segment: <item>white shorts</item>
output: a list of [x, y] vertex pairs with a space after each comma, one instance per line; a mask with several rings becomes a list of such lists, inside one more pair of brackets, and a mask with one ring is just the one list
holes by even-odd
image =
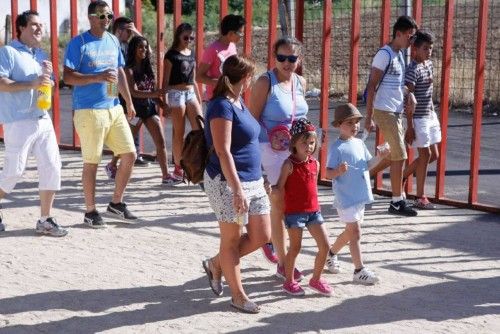
[[[233, 194], [231, 188], [228, 186], [226, 181], [221, 181], [221, 175], [219, 174], [213, 180], [205, 170], [204, 175], [204, 185], [207, 196], [218, 221], [229, 223], [236, 223], [238, 220], [238, 216], [235, 211], [233, 205]], [[247, 215], [262, 215], [270, 213], [270, 202], [264, 187], [264, 182], [262, 178], [255, 181], [241, 182], [243, 191], [248, 203], [249, 210]], [[243, 224], [248, 223], [248, 219], [244, 218]]]
[[421, 148], [430, 147], [431, 145], [436, 144], [441, 142], [441, 132], [439, 120], [435, 112], [432, 113], [430, 118], [414, 118], [415, 140], [411, 145], [412, 147]]
[[260, 143], [261, 157], [262, 164], [264, 171], [267, 176], [267, 179], [272, 186], [276, 185], [278, 181], [283, 163], [290, 155], [290, 153], [288, 150], [282, 151], [276, 151], [272, 149], [270, 143]]
[[4, 129], [5, 154], [2, 172], [0, 174], [0, 188], [6, 193], [11, 192], [22, 176], [26, 167], [28, 156], [33, 155], [36, 159], [39, 177], [39, 190], [60, 190], [61, 184], [61, 161], [56, 137], [50, 117], [46, 114], [41, 118], [17, 121], [12, 123], [7, 123], [3, 125]]
[[360, 205], [355, 205], [351, 207], [345, 208], [343, 209], [337, 208], [337, 214], [338, 212], [340, 222], [345, 223], [360, 223], [363, 221], [365, 209], [365, 204], [358, 204]]

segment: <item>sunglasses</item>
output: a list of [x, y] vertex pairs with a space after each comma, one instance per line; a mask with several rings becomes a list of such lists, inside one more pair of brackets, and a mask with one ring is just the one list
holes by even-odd
[[112, 20], [114, 18], [114, 14], [112, 13], [106, 13], [108, 14], [103, 13], [99, 14], [95, 13], [89, 15], [92, 16], [97, 17], [101, 20], [103, 20], [107, 18], [107, 19]]
[[233, 32], [239, 36], [239, 37], [243, 37], [244, 35], [244, 33], [240, 31], [235, 31]]
[[286, 56], [286, 55], [277, 54], [276, 57], [277, 61], [281, 63], [287, 61], [293, 64], [294, 63], [298, 60], [299, 56], [293, 55]]
[[410, 36], [409, 35], [409, 39], [410, 43], [412, 43], [416, 40], [417, 36], [418, 35], [414, 34]]
[[195, 39], [195, 37], [191, 36], [184, 36], [183, 39], [185, 41], [194, 41]]

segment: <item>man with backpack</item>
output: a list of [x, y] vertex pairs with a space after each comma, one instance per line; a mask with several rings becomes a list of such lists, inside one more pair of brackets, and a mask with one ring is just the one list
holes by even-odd
[[86, 207], [84, 223], [93, 228], [101, 228], [106, 226], [95, 206], [95, 192], [97, 168], [102, 156], [103, 144], [107, 145], [115, 154], [120, 156], [121, 162], [116, 175], [114, 193], [112, 199], [107, 208], [108, 214], [125, 221], [137, 218], [128, 210], [127, 206], [123, 201], [123, 195], [131, 174], [136, 156], [136, 152], [131, 132], [125, 115], [118, 99], [118, 92], [123, 96], [127, 105], [127, 115], [130, 120], [136, 115], [123, 68], [125, 61], [117, 38], [107, 31], [113, 19], [113, 14], [105, 1], [98, 0], [90, 3], [88, 7], [88, 17], [91, 29], [73, 38], [68, 45], [66, 52], [64, 64], [64, 79], [66, 83], [74, 86], [73, 93], [74, 124], [80, 139], [83, 162], [82, 182]]
[[393, 27], [393, 37], [390, 43], [381, 48], [374, 57], [367, 87], [367, 114], [365, 120], [365, 129], [370, 132], [374, 126], [373, 120], [382, 132], [385, 140], [389, 143], [391, 151], [390, 160], [390, 172], [392, 195], [392, 200], [389, 205], [389, 213], [407, 216], [416, 216], [417, 212], [412, 208], [408, 206], [406, 201], [403, 197], [402, 178], [404, 162], [407, 158], [402, 121], [402, 113], [405, 107], [405, 100], [408, 108], [414, 108], [416, 101], [414, 96], [404, 85], [405, 64], [401, 50], [409, 47], [414, 39], [415, 34], [418, 27], [413, 18], [406, 16], [400, 16]]

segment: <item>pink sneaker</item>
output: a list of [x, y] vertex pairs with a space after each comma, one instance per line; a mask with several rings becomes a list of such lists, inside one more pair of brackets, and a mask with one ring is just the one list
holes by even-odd
[[[286, 280], [285, 269], [284, 271], [284, 266], [279, 266], [281, 265], [277, 264], [277, 270], [275, 276], [283, 280]], [[294, 268], [294, 281], [299, 282], [303, 279], [304, 276], [303, 275], [297, 268]]]
[[117, 166], [112, 164], [111, 161], [110, 163], [106, 164], [104, 168], [107, 175], [110, 180], [114, 180], [116, 176], [117, 168]]
[[182, 183], [182, 180], [179, 180], [172, 176], [172, 174], [168, 174], [168, 175], [166, 178], [162, 179], [162, 185], [169, 186], [174, 186], [178, 184]]
[[177, 166], [175, 166], [174, 171], [172, 174], [172, 177], [177, 180], [183, 182], [184, 180], [184, 172], [181, 167]]
[[289, 282], [285, 282], [282, 287], [283, 291], [291, 295], [296, 296], [302, 296], [306, 293], [296, 281], [291, 281]]
[[278, 258], [274, 251], [274, 249], [272, 243], [266, 243], [265, 245], [261, 247], [263, 253], [266, 260], [272, 264], [277, 264], [278, 262]]
[[326, 296], [331, 296], [333, 292], [333, 291], [332, 287], [328, 284], [329, 283], [321, 278], [319, 280], [315, 280], [311, 279], [309, 282], [309, 287], [319, 293]]

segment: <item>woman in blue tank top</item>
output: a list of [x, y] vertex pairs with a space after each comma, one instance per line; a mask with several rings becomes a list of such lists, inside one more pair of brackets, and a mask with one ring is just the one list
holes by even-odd
[[[250, 108], [253, 115], [261, 125], [261, 129], [259, 138], [263, 168], [267, 183], [271, 186], [276, 186], [282, 164], [289, 157], [287, 134], [281, 130], [290, 128], [293, 120], [306, 117], [308, 110], [308, 106], [305, 100], [306, 83], [304, 78], [295, 73], [302, 58], [302, 44], [296, 39], [292, 37], [283, 37], [276, 41], [273, 47], [273, 51], [276, 62], [275, 68], [261, 75], [253, 87]], [[283, 221], [283, 199], [278, 196], [274, 196], [271, 190], [270, 195], [271, 204], [272, 244], [268, 244], [263, 247], [264, 254], [269, 261], [277, 264], [276, 276], [284, 279], [285, 239], [285, 231]], [[302, 273], [295, 268], [294, 277], [297, 282], [302, 278]], [[278, 146], [274, 145], [275, 141], [281, 142]]]

